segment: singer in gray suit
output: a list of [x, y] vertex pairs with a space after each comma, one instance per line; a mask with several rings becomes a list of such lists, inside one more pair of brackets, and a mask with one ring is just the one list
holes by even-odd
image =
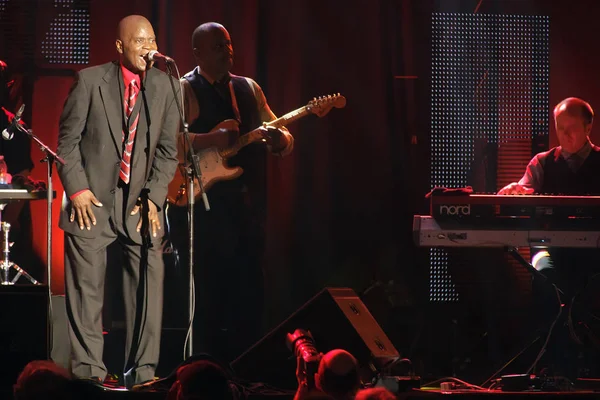
[[103, 361], [102, 313], [106, 264], [106, 247], [116, 240], [121, 245], [125, 261], [122, 267], [126, 331], [124, 382], [128, 388], [152, 380], [158, 363], [161, 329], [164, 267], [160, 242], [162, 236], [161, 221], [168, 185], [174, 175], [177, 164], [176, 136], [179, 123], [179, 115], [168, 76], [152, 66], [147, 53], [157, 49], [154, 31], [148, 20], [140, 15], [131, 15], [120, 21], [115, 42], [120, 61], [84, 69], [78, 73], [65, 104], [61, 117], [57, 153], [66, 160], [66, 165], [58, 165], [58, 172], [65, 190], [59, 225], [65, 232], [65, 282], [71, 351], [71, 371], [77, 377], [102, 382], [108, 373]]

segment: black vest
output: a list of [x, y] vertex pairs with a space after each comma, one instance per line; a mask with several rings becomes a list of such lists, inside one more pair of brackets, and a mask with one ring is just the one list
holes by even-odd
[[[190, 123], [189, 130], [193, 133], [204, 133], [208, 132], [221, 122], [227, 119], [236, 119], [230, 97], [224, 98], [220, 95], [213, 85], [208, 82], [199, 72], [197, 68], [183, 76], [190, 84], [196, 96], [199, 106], [199, 117]], [[238, 179], [231, 181], [223, 181], [215, 184], [209, 192], [218, 193], [235, 191], [250, 190], [255, 198], [264, 198], [264, 193], [266, 172], [265, 147], [262, 143], [254, 143], [245, 147], [235, 156], [228, 160], [229, 166], [241, 166], [245, 171]], [[240, 114], [240, 136], [260, 126], [262, 123], [253, 89], [244, 77], [231, 75], [231, 78]]]
[[569, 167], [565, 159], [560, 156], [560, 148], [555, 148], [548, 152], [545, 157], [544, 168], [544, 175], [543, 184], [541, 190], [541, 194], [568, 195], [600, 195], [600, 177], [597, 175], [600, 170], [600, 147], [593, 146], [592, 150], [589, 155], [577, 171], [573, 172]]
[[[562, 195], [600, 195], [600, 180], [598, 173], [600, 166], [600, 147], [593, 146], [592, 151], [577, 171], [573, 172], [569, 167], [565, 159], [561, 156], [559, 147], [552, 149], [544, 157], [544, 176], [541, 194]], [[600, 252], [593, 248], [567, 248], [549, 247], [549, 251], [554, 262], [554, 266], [558, 268], [561, 278], [557, 283], [559, 288], [565, 291], [571, 297], [585, 282], [590, 273], [600, 266]]]

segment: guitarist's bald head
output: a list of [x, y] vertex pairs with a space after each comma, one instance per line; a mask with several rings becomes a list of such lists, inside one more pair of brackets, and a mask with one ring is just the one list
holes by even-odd
[[220, 32], [227, 32], [226, 28], [223, 25], [216, 22], [207, 22], [199, 26], [193, 31], [192, 38], [192, 44], [193, 48], [199, 48], [203, 46], [205, 42], [211, 38], [211, 35], [218, 34], [220, 30]]
[[193, 52], [198, 66], [207, 74], [215, 80], [221, 79], [233, 67], [233, 49], [230, 36], [228, 32], [224, 26], [215, 22], [208, 22], [197, 27], [194, 31], [192, 37]]

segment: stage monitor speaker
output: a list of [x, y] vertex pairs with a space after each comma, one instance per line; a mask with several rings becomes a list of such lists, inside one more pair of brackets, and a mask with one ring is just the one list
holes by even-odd
[[49, 358], [48, 331], [48, 287], [44, 285], [0, 285], [0, 391], [9, 391], [25, 365], [33, 360], [43, 360]]
[[286, 335], [298, 329], [308, 330], [313, 336], [317, 350], [322, 353], [335, 349], [345, 349], [355, 356], [359, 363], [363, 381], [373, 379], [381, 366], [398, 359], [400, 356], [394, 346], [361, 300], [353, 290], [348, 288], [325, 288], [283, 322], [231, 363], [231, 367], [237, 378], [251, 382], [259, 382], [283, 389], [295, 390], [298, 386], [295, 375], [296, 365], [296, 358], [286, 345]]

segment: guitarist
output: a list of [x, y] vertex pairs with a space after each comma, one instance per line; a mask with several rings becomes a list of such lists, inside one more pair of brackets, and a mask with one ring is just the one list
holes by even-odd
[[[265, 239], [266, 197], [266, 166], [265, 147], [272, 153], [286, 156], [292, 151], [294, 139], [287, 129], [263, 128], [268, 144], [257, 142], [242, 148], [238, 154], [228, 160], [230, 166], [241, 166], [245, 172], [237, 179], [218, 182], [207, 192], [211, 209], [207, 212], [202, 201], [197, 201], [195, 208], [195, 257], [194, 264], [196, 303], [194, 322], [194, 353], [206, 352], [227, 362], [238, 355], [262, 336], [263, 282], [261, 263]], [[233, 47], [229, 33], [221, 24], [210, 22], [197, 26], [192, 35], [193, 53], [198, 66], [182, 78], [186, 121], [189, 125], [190, 137], [194, 151], [212, 147], [227, 148], [241, 135], [277, 118], [271, 110], [259, 85], [252, 79], [234, 75], [229, 72], [233, 65]], [[171, 207], [172, 240], [182, 258], [182, 265], [188, 265], [187, 207]], [[237, 120], [240, 129], [212, 129], [224, 120]], [[180, 136], [179, 151], [184, 147]]]

